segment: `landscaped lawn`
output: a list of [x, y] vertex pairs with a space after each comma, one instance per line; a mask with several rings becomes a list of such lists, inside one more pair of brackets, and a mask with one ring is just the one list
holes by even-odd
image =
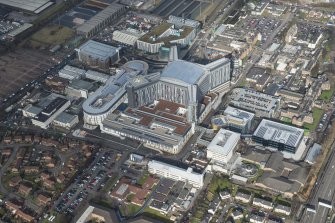
[[324, 110], [318, 108], [314, 108], [312, 109], [313, 117], [313, 124], [304, 124], [304, 127], [311, 131], [313, 131], [317, 128], [318, 124], [324, 113]]
[[218, 190], [221, 190], [232, 187], [231, 186], [231, 184], [228, 178], [227, 177], [223, 177], [217, 176], [215, 175], [212, 180], [209, 186], [209, 190], [212, 194], [216, 194]]
[[332, 86], [330, 90], [322, 91], [322, 92], [319, 98], [320, 99], [324, 101], [329, 102], [331, 99], [335, 91], [335, 88], [333, 87]]

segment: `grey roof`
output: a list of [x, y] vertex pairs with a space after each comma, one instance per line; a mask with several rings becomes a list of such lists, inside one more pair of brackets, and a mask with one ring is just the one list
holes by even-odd
[[39, 107], [31, 105], [32, 106], [28, 106], [30, 107], [26, 109], [27, 112], [32, 113], [36, 115], [40, 113], [43, 109]]
[[33, 12], [38, 13], [45, 9], [53, 4], [51, 1], [47, 0], [0, 0], [0, 4], [22, 9], [24, 10]]
[[320, 144], [314, 143], [312, 147], [309, 150], [306, 156], [305, 161], [306, 162], [312, 164], [316, 163], [315, 162], [316, 157], [319, 155], [322, 149], [322, 146]]
[[280, 143], [282, 143], [286, 145], [294, 147], [298, 147], [300, 142], [302, 139], [304, 134], [304, 130], [299, 128], [280, 123], [268, 120], [263, 119], [257, 128], [253, 135], [264, 139]]
[[78, 27], [77, 30], [78, 31], [84, 33], [88, 33], [96, 28], [97, 26], [105, 21], [124, 7], [125, 6], [115, 3], [113, 3], [107, 7], [97, 14], [83, 24]]
[[71, 87], [75, 89], [82, 89], [89, 90], [93, 88], [93, 84], [90, 82], [78, 79], [75, 79], [70, 82], [69, 87]]
[[83, 104], [83, 109], [85, 113], [98, 115], [99, 114], [107, 113], [119, 100], [122, 96], [126, 94], [125, 86], [128, 80], [132, 77], [136, 76], [140, 73], [136, 71], [128, 71], [122, 70], [115, 76], [111, 76], [108, 80], [105, 85], [99, 88], [92, 94], [88, 98]]
[[119, 52], [119, 48], [115, 47], [105, 44], [91, 40], [89, 40], [81, 46], [79, 47], [80, 53], [87, 54], [85, 55], [89, 55], [93, 58], [97, 58], [101, 60], [105, 60]]
[[276, 152], [271, 154], [265, 166], [265, 168], [273, 170], [274, 172], [281, 173], [284, 167], [283, 162], [283, 154], [279, 152]]
[[60, 113], [57, 117], [56, 117], [54, 121], [57, 121], [63, 123], [69, 123], [78, 116], [74, 115], [72, 115], [65, 112]]
[[179, 80], [185, 82], [189, 84], [197, 84], [198, 81], [202, 76], [205, 72], [205, 69], [199, 65], [185, 61], [179, 60], [172, 62], [168, 64], [162, 72], [161, 77], [164, 77]]

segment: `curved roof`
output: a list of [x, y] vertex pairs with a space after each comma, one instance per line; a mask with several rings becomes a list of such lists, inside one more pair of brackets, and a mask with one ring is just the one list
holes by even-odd
[[163, 77], [180, 80], [189, 84], [196, 84], [201, 77], [202, 77], [206, 70], [202, 67], [199, 65], [185, 61], [179, 60], [170, 63], [166, 66], [162, 72], [161, 77]]

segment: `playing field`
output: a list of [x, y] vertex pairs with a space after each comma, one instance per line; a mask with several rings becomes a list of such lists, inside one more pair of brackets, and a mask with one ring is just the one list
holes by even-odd
[[35, 33], [34, 33], [30, 39], [30, 46], [34, 48], [49, 48], [56, 45], [60, 44], [64, 44], [71, 38], [75, 35], [75, 31], [71, 29], [66, 27], [53, 24], [48, 26], [47, 26]]

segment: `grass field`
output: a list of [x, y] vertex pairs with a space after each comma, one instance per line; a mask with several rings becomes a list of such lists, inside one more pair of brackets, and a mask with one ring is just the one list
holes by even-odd
[[51, 47], [59, 44], [63, 44], [75, 35], [75, 31], [69, 28], [62, 26], [56, 25], [52, 24], [54, 25], [47, 26], [42, 29], [31, 36], [30, 43], [32, 47], [36, 48], [47, 47]]
[[335, 91], [335, 88], [333, 87], [332, 86], [330, 90], [322, 91], [322, 92], [319, 98], [320, 99], [324, 101], [329, 102], [331, 99]]
[[324, 113], [324, 110], [318, 108], [314, 108], [312, 109], [313, 117], [313, 124], [304, 124], [304, 127], [311, 131], [313, 131], [317, 128], [318, 124], [320, 121], [320, 120]]

